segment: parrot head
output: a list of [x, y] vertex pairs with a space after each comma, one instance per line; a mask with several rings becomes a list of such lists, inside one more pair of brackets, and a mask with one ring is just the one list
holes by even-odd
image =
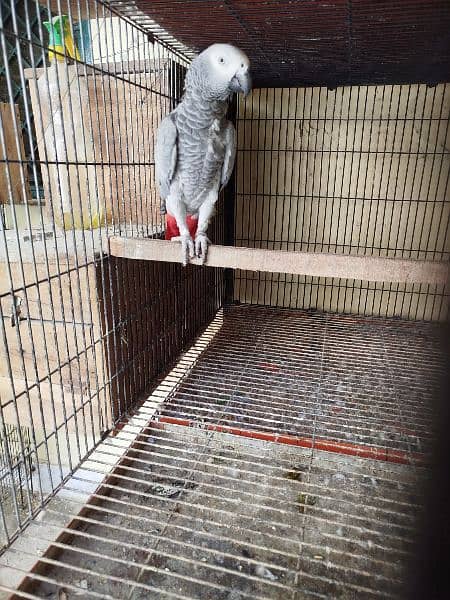
[[233, 93], [243, 93], [246, 97], [251, 90], [252, 84], [250, 72], [250, 61], [244, 52], [229, 44], [213, 44], [196, 57], [193, 61], [187, 75], [186, 82], [187, 87], [190, 85], [201, 84], [204, 90], [209, 92], [215, 99], [223, 99], [228, 97]]

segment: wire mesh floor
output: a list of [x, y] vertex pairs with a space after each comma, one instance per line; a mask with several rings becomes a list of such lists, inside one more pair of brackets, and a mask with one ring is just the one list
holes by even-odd
[[[31, 576], [26, 597], [71, 598], [189, 598], [227, 600], [250, 598], [378, 598], [401, 597], [406, 563], [415, 542], [415, 520], [421, 509], [421, 488], [427, 476], [426, 462], [433, 433], [433, 402], [445, 362], [440, 350], [439, 325], [243, 306], [227, 307], [222, 326], [204, 352], [151, 419], [144, 420], [137, 436], [124, 452], [118, 437], [109, 437], [79, 477], [88, 479], [120, 454], [120, 460], [52, 548], [41, 561], [41, 569]], [[65, 507], [55, 504], [29, 527], [30, 535], [51, 541], [51, 531]]]
[[248, 429], [258, 432], [260, 438], [279, 440], [281, 436], [292, 436], [281, 440], [287, 443], [302, 445], [400, 462], [408, 462], [415, 457], [418, 461], [428, 451], [432, 426], [432, 399], [436, 394], [444, 365], [440, 363], [439, 325], [435, 324], [300, 311], [266, 309], [243, 306], [231, 309], [225, 324], [214, 343], [162, 411], [162, 421], [182, 424], [198, 423], [251, 436]]

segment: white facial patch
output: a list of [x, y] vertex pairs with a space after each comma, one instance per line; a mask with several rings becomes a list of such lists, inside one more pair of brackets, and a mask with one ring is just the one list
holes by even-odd
[[208, 58], [211, 66], [214, 72], [221, 81], [230, 81], [233, 76], [237, 73], [242, 73], [248, 70], [250, 62], [244, 52], [233, 46], [228, 44], [214, 44], [207, 49], [204, 53]]

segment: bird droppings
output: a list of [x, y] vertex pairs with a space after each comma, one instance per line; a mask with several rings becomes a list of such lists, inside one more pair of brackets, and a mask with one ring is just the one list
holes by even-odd
[[302, 481], [302, 474], [300, 470], [295, 468], [283, 474], [283, 477], [294, 481]]
[[297, 497], [297, 502], [299, 506], [299, 511], [304, 514], [305, 506], [313, 506], [316, 504], [317, 500], [316, 496], [311, 496], [303, 493], [299, 493]]
[[345, 483], [346, 477], [343, 473], [336, 473], [332, 475], [332, 478], [334, 483], [338, 482], [341, 483]]
[[258, 577], [261, 577], [272, 581], [276, 581], [278, 578], [267, 568], [263, 565], [257, 565], [255, 568], [255, 572]]

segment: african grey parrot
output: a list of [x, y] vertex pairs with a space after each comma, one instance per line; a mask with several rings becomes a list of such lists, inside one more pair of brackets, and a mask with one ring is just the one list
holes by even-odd
[[[160, 192], [162, 213], [166, 211], [175, 218], [178, 231], [173, 240], [181, 241], [182, 261], [184, 265], [195, 255], [200, 256], [205, 263], [209, 241], [206, 232], [221, 188], [226, 185], [232, 173], [236, 152], [236, 138], [234, 125], [225, 118], [229, 99], [234, 92], [248, 94], [251, 88], [251, 80], [249, 70], [249, 60], [243, 52], [229, 44], [214, 44], [197, 56], [192, 62], [186, 76], [184, 95], [179, 105], [163, 119], [158, 129], [155, 151], [156, 176]], [[194, 243], [186, 220], [190, 215], [198, 219]]]

